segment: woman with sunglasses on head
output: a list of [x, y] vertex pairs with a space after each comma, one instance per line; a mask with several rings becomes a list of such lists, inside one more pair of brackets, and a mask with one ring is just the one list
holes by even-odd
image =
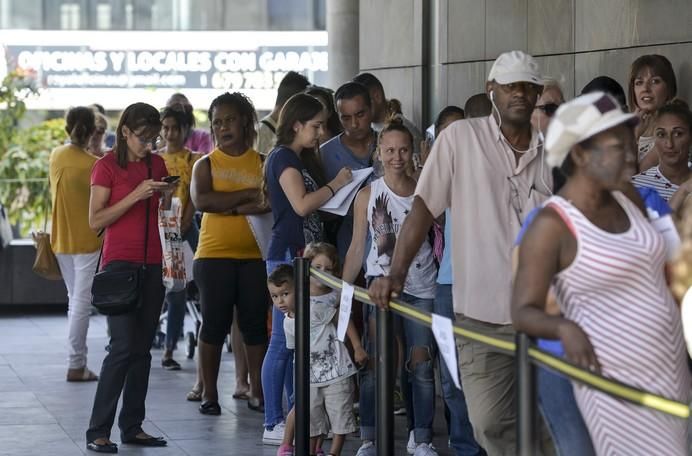
[[146, 264], [140, 275], [138, 304], [136, 308], [122, 314], [107, 316], [110, 335], [110, 350], [103, 362], [86, 437], [88, 450], [103, 453], [117, 453], [119, 447], [109, 439], [119, 399], [122, 392], [123, 402], [118, 421], [122, 443], [146, 446], [166, 446], [166, 441], [159, 437], [153, 437], [143, 431], [142, 424], [145, 418], [145, 406], [151, 362], [150, 351], [157, 325], [164, 296], [161, 267], [162, 253], [158, 224], [159, 197], [164, 197], [164, 205], [168, 204], [176, 185], [161, 182], [168, 174], [163, 159], [151, 153], [162, 128], [158, 110], [144, 103], [136, 103], [125, 108], [116, 131], [115, 148], [96, 163], [91, 174], [91, 193], [89, 207], [89, 224], [94, 231], [105, 230], [101, 267], [104, 271], [124, 271]]
[[656, 54], [640, 56], [633, 62], [630, 70], [628, 90], [629, 108], [640, 118], [640, 123], [635, 129], [635, 138], [638, 144], [638, 168], [641, 173], [658, 164], [658, 155], [655, 151], [654, 122], [656, 115], [656, 111], [676, 97], [677, 89], [676, 77], [671, 62], [664, 56]]

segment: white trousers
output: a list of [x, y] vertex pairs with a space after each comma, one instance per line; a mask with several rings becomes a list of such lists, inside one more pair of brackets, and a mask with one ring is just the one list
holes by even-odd
[[91, 287], [96, 270], [99, 252], [90, 253], [88, 254], [55, 254], [68, 292], [68, 369], [80, 369], [86, 367], [87, 359], [87, 347], [86, 340], [89, 324], [89, 318], [91, 310]]

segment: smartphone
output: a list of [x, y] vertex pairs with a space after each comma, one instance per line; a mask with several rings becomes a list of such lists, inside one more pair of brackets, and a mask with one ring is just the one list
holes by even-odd
[[177, 182], [179, 179], [180, 181], [180, 176], [167, 176], [163, 178], [162, 181], [167, 183], [169, 184]]

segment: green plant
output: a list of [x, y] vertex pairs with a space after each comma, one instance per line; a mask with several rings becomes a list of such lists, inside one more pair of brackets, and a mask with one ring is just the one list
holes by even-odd
[[34, 83], [34, 79], [32, 74], [18, 69], [10, 72], [0, 81], [0, 159], [1, 161], [11, 145], [15, 143], [15, 137], [18, 132], [19, 122], [25, 114], [26, 110], [25, 100], [38, 93]]
[[64, 128], [64, 120], [60, 118], [46, 121], [32, 127], [18, 131], [14, 137], [14, 141], [0, 161], [0, 199], [9, 209], [10, 222], [14, 225], [18, 225], [21, 237], [27, 237], [32, 230], [43, 228], [44, 216], [50, 207], [50, 196], [48, 186], [48, 164], [51, 150], [64, 143], [67, 138]]

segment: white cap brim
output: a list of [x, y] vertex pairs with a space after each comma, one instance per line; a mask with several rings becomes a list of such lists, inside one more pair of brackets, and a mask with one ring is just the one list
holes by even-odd
[[526, 82], [533, 83], [539, 85], [544, 85], [544, 82], [542, 78], [535, 74], [523, 72], [518, 72], [514, 73], [506, 73], [492, 77], [496, 82], [500, 84], [509, 84], [519, 82]]

